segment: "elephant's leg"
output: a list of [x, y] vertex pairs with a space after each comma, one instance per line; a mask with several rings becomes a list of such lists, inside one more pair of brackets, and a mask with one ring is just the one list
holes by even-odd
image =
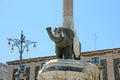
[[62, 59], [63, 55], [63, 51], [62, 48], [56, 47], [56, 57]]
[[72, 53], [73, 55], [72, 46], [67, 46], [66, 48], [65, 46], [64, 53], [64, 59], [72, 59]]

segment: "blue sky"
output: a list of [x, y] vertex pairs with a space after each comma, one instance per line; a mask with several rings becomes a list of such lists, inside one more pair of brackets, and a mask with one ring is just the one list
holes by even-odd
[[[30, 46], [30, 50], [29, 54], [24, 53], [23, 56], [24, 59], [29, 58], [39, 57], [55, 55], [54, 46], [54, 44], [50, 39], [47, 33], [45, 28], [49, 26], [53, 28], [58, 27], [62, 25], [62, 0], [0, 0], [0, 50], [0, 62], [6, 63], [5, 62], [19, 59], [19, 55], [18, 50], [17, 48], [13, 48], [15, 49], [14, 53], [10, 53], [10, 49], [8, 48], [7, 47], [7, 42], [8, 44], [7, 38], [15, 38], [19, 39], [20, 37], [21, 30], [23, 30], [24, 34], [26, 35], [26, 39], [33, 41], [37, 41], [37, 46], [36, 50], [32, 50], [32, 46]], [[74, 26], [77, 31], [77, 34], [80, 40], [82, 47], [82, 52], [97, 50], [107, 49], [116, 48], [120, 48], [120, 37], [119, 39], [120, 31], [120, 4], [120, 0], [74, 0]], [[96, 42], [96, 48], [95, 45], [95, 40]], [[97, 37], [95, 38], [95, 33]]]

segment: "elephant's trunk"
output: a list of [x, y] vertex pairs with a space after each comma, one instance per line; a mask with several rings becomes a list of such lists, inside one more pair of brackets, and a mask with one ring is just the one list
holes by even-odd
[[55, 37], [52, 32], [51, 29], [51, 27], [46, 28], [47, 31], [49, 36], [51, 39], [52, 40], [57, 43], [58, 42], [62, 41], [63, 39], [63, 37]]

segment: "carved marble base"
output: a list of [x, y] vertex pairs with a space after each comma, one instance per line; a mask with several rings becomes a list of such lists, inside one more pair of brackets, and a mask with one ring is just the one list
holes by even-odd
[[99, 71], [97, 66], [94, 64], [93, 64], [86, 62], [78, 60], [66, 59], [53, 59], [55, 60], [51, 60], [45, 64], [41, 70], [39, 72], [38, 76], [38, 80], [98, 80]]

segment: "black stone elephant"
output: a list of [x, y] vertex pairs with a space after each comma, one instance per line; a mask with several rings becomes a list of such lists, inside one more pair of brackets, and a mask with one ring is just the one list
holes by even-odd
[[73, 42], [74, 36], [75, 36], [73, 31], [71, 29], [65, 28], [59, 27], [61, 28], [55, 28], [54, 30], [54, 34], [52, 33], [52, 29], [53, 28], [49, 27], [47, 28], [46, 29], [48, 33], [50, 35], [48, 36], [52, 39], [51, 40], [55, 42], [56, 52], [56, 56], [57, 58], [72, 59], [72, 56], [74, 52], [73, 51]]

